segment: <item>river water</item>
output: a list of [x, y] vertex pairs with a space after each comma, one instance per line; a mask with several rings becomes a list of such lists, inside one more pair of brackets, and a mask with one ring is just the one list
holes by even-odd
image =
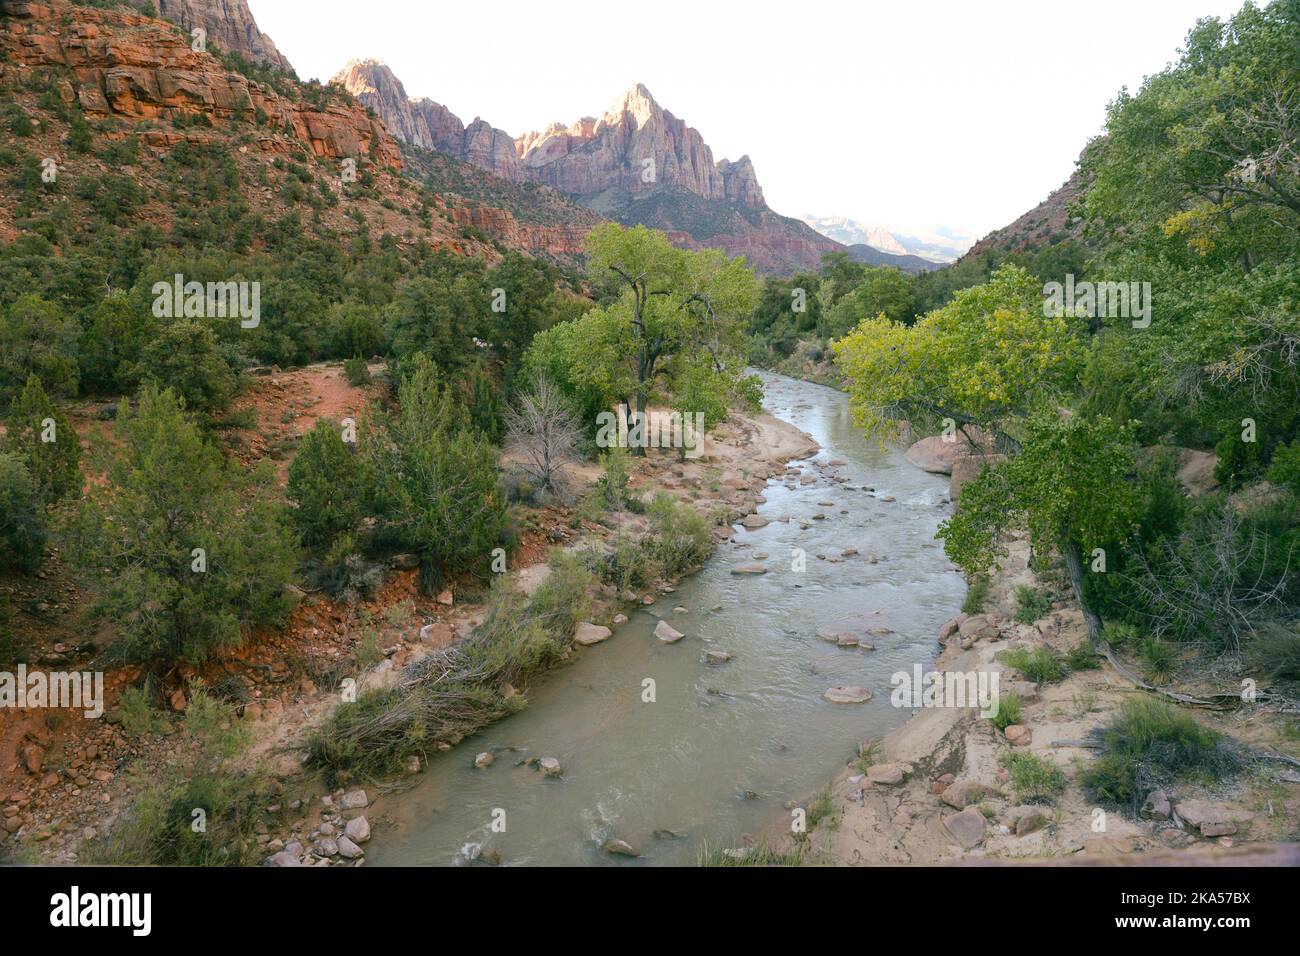
[[[910, 710], [890, 705], [890, 675], [919, 663], [928, 670], [937, 652], [936, 630], [960, 608], [965, 588], [933, 535], [947, 513], [946, 480], [915, 469], [898, 451], [880, 449], [851, 426], [845, 395], [821, 386], [764, 373], [766, 410], [812, 435], [823, 446], [818, 461], [842, 460], [845, 464], [823, 470], [799, 462], [819, 479], [810, 486], [771, 481], [759, 513], [773, 521], [755, 532], [736, 528], [734, 543], [723, 542], [706, 567], [620, 627], [601, 645], [578, 650], [577, 661], [546, 676], [530, 688], [528, 707], [434, 758], [415, 788], [388, 801], [395, 829], [380, 832], [366, 854], [371, 865], [457, 865], [489, 849], [508, 865], [616, 865], [693, 864], [703, 841], [729, 846], [781, 818], [786, 801], [808, 797], [855, 756], [858, 741], [879, 737], [908, 718]], [[860, 684], [875, 694], [866, 704], [834, 704], [822, 699], [827, 687]], [[859, 633], [876, 646], [874, 651], [838, 647], [817, 638], [818, 630]], [[526, 756], [559, 758], [564, 775], [552, 779], [520, 763]], [[600, 849], [609, 837], [624, 840], [640, 850], [637, 859], [611, 856]], [[663, 617], [687, 638], [666, 646], [651, 633]], [[769, 572], [762, 576], [734, 577], [730, 569], [764, 556]], [[487, 769], [473, 768], [474, 755], [496, 749], [497, 760]], [[705, 663], [705, 650], [725, 650], [733, 660], [717, 666]], [[806, 552], [806, 570], [794, 570], [793, 548]], [[654, 702], [643, 700], [645, 679], [654, 681]]]

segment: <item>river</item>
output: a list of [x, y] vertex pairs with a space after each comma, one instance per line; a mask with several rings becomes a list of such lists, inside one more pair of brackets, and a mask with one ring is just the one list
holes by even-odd
[[[853, 428], [842, 392], [765, 372], [765, 408], [813, 436], [822, 445], [819, 461], [843, 460], [832, 472], [848, 479], [801, 485], [770, 481], [759, 514], [774, 520], [755, 532], [737, 528], [732, 542], [723, 542], [705, 568], [616, 629], [613, 639], [579, 651], [577, 661], [546, 676], [530, 688], [528, 707], [434, 758], [414, 789], [386, 801], [394, 828], [381, 831], [366, 854], [369, 865], [457, 865], [489, 850], [507, 865], [637, 865], [694, 863], [703, 840], [727, 846], [781, 818], [786, 801], [808, 797], [855, 756], [858, 741], [879, 737], [909, 718], [910, 710], [890, 705], [890, 674], [934, 661], [937, 629], [958, 611], [965, 589], [933, 535], [948, 512], [946, 480], [915, 469], [897, 450], [879, 448]], [[875, 694], [866, 704], [832, 704], [822, 698], [827, 687], [863, 685]], [[844, 649], [816, 638], [820, 629], [863, 634], [876, 650]], [[557, 756], [564, 774], [553, 779], [520, 764], [525, 756]], [[624, 839], [642, 854], [635, 859], [607, 854], [600, 847], [608, 838]], [[687, 637], [667, 646], [651, 633], [661, 616]], [[763, 554], [769, 573], [738, 578], [730, 570]], [[497, 760], [487, 769], [474, 769], [474, 754], [496, 748]], [[717, 666], [705, 663], [705, 650], [725, 650], [733, 660]], [[793, 548], [806, 552], [806, 570], [794, 570]], [[644, 700], [645, 679], [654, 681], [654, 702]]]

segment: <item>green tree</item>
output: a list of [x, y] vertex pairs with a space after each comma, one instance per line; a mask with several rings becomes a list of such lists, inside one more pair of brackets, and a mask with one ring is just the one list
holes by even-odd
[[0, 570], [34, 571], [40, 566], [43, 550], [48, 536], [43, 516], [43, 508], [22, 456], [6, 451], [0, 451]]
[[353, 301], [331, 305], [327, 319], [329, 348], [334, 356], [347, 358], [372, 356], [380, 351], [384, 344], [383, 328], [377, 310], [369, 305]]
[[1015, 447], [1018, 424], [1036, 405], [1061, 398], [1074, 388], [1086, 357], [1083, 322], [1063, 316], [1044, 317], [1042, 285], [1022, 269], [1004, 265], [985, 284], [958, 292], [949, 304], [908, 326], [881, 316], [866, 319], [835, 345], [835, 357], [845, 375], [855, 420], [868, 431], [897, 439], [905, 421], [922, 430], [937, 431], [949, 421], [957, 428], [973, 424], [998, 436], [1004, 446]]
[[393, 353], [403, 359], [421, 350], [437, 356], [439, 364], [448, 374], [455, 374], [478, 360], [479, 352], [474, 340], [483, 334], [489, 312], [489, 293], [477, 275], [437, 278], [419, 277], [411, 280], [400, 288], [394, 301], [386, 310], [387, 330]]
[[1094, 141], [1085, 155], [1084, 170], [1096, 178], [1085, 199], [1089, 217], [1137, 235], [1161, 233], [1181, 238], [1202, 255], [1219, 249], [1249, 272], [1257, 257], [1282, 240], [1293, 248], [1300, 228], [1300, 116], [1295, 103], [1300, 96], [1300, 4], [1285, 0], [1260, 8], [1248, 3], [1228, 22], [1206, 17], [1189, 33], [1181, 60], [1147, 79], [1136, 95], [1124, 90], [1110, 106], [1105, 135]]
[[83, 384], [87, 391], [100, 394], [114, 392], [121, 394], [133, 391], [138, 382], [139, 362], [156, 333], [157, 323], [148, 310], [135, 303], [123, 292], [113, 291], [97, 305], [81, 341]]
[[33, 294], [25, 294], [0, 313], [0, 405], [7, 405], [33, 374], [38, 377], [48, 393], [60, 397], [76, 394], [79, 378], [77, 354], [78, 325], [75, 320], [61, 311], [56, 305]]
[[1132, 484], [1132, 437], [1129, 426], [1070, 412], [1064, 407], [1075, 395], [1086, 355], [1084, 322], [1062, 315], [1044, 315], [1041, 285], [1023, 269], [1004, 265], [983, 285], [958, 292], [950, 303], [909, 327], [882, 317], [866, 320], [836, 345], [836, 355], [846, 375], [854, 417], [871, 432], [897, 437], [905, 420], [922, 429], [975, 427], [994, 436], [1001, 450], [1012, 456], [1006, 464], [985, 469], [980, 477], [963, 488], [959, 510], [941, 531], [948, 554], [971, 576], [986, 572], [995, 563], [1000, 533], [1018, 524], [1029, 529], [1036, 545], [1045, 552], [1057, 549], [1064, 559], [1094, 642], [1100, 642], [1100, 619], [1084, 590], [1083, 551], [1129, 537], [1136, 507]]
[[377, 540], [422, 555], [423, 582], [429, 590], [447, 573], [487, 574], [493, 548], [499, 546], [507, 508], [504, 496], [498, 489], [497, 452], [470, 424], [464, 405], [457, 401], [450, 386], [444, 385], [434, 363], [421, 352], [409, 363], [409, 373], [399, 386], [397, 410], [389, 414], [374, 412], [361, 423], [359, 437], [367, 468], [371, 469], [371, 508], [378, 520], [375, 532]]
[[169, 325], [143, 353], [140, 364], [141, 378], [171, 390], [185, 402], [186, 408], [198, 414], [208, 415], [224, 409], [235, 393], [237, 384], [236, 377], [219, 349], [216, 336], [209, 326], [193, 320], [178, 320]]
[[849, 293], [841, 297], [826, 315], [824, 334], [829, 338], [839, 338], [848, 332], [864, 317], [882, 315], [893, 321], [903, 321], [911, 315], [913, 300], [912, 282], [899, 269], [888, 267], [868, 268], [861, 282]]
[[299, 533], [304, 543], [310, 546], [328, 546], [338, 535], [356, 530], [364, 514], [366, 488], [362, 463], [354, 448], [344, 441], [340, 425], [321, 418], [301, 441], [288, 473], [287, 496], [297, 505], [289, 513], [290, 522]]
[[1132, 535], [1140, 504], [1134, 476], [1132, 429], [1105, 420], [1045, 410], [1028, 419], [1020, 452], [1005, 462], [985, 469], [962, 489], [959, 509], [940, 529], [947, 554], [971, 576], [990, 572], [997, 562], [999, 537], [1011, 527], [1028, 527], [1035, 550], [1041, 554], [1060, 552], [1086, 622], [1091, 643], [1100, 644], [1102, 622], [1086, 589], [1085, 561], [1091, 561], [1093, 549], [1114, 541], [1127, 541]]
[[80, 441], [71, 424], [47, 396], [38, 377], [32, 374], [19, 397], [11, 406], [7, 422], [7, 443], [9, 450], [23, 457], [39, 503], [49, 505], [81, 490]]
[[[739, 344], [739, 319], [752, 311], [757, 302], [757, 282], [742, 258], [729, 259], [718, 250], [687, 251], [674, 248], [664, 234], [640, 226], [625, 228], [613, 223], [597, 227], [588, 235], [589, 268], [595, 282], [611, 281], [619, 292], [616, 300], [580, 320], [593, 343], [571, 357], [570, 362], [613, 361], [624, 369], [604, 371], [606, 384], [620, 390], [632, 414], [648, 409], [661, 363], [670, 357], [705, 358], [720, 371]], [[674, 392], [671, 363], [666, 363], [667, 379], [662, 385], [669, 396]], [[553, 380], [561, 383], [576, 376], [563, 373]]]
[[145, 384], [139, 395], [137, 412], [122, 408], [115, 426], [122, 448], [107, 468], [107, 482], [93, 486], [83, 509], [70, 526], [74, 554], [100, 577], [98, 611], [116, 624], [131, 657], [163, 662], [204, 660], [220, 650], [236, 645], [253, 625], [278, 623], [286, 609], [283, 588], [294, 564], [294, 549], [275, 498], [274, 470], [268, 462], [250, 472], [224, 460], [220, 451], [209, 443], [173, 392]]

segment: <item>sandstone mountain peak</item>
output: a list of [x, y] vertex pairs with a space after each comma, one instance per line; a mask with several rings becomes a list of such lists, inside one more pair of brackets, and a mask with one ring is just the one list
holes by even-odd
[[188, 30], [199, 28], [205, 30], [209, 41], [220, 50], [240, 54], [256, 62], [266, 64], [290, 73], [294, 73], [292, 65], [278, 50], [270, 38], [261, 32], [245, 0], [151, 0], [153, 7], [162, 18], [176, 22]]
[[631, 115], [635, 121], [638, 128], [642, 127], [651, 117], [664, 112], [645, 85], [637, 83], [624, 92], [606, 111], [605, 119], [608, 123], [612, 117], [616, 123], [618, 118], [625, 114]]
[[700, 132], [661, 106], [642, 82], [630, 86], [599, 117], [585, 116], [568, 124], [558, 121], [515, 138], [479, 116], [467, 125], [443, 105], [425, 98], [411, 99], [388, 67], [376, 60], [352, 60], [334, 79], [376, 113], [396, 138], [413, 145], [442, 152], [492, 172], [510, 182], [540, 182], [574, 198], [597, 213], [626, 223], [641, 222], [667, 231], [674, 241], [687, 245], [711, 244], [748, 257], [762, 272], [817, 266], [823, 253], [842, 247], [799, 222], [776, 214], [768, 208], [751, 157], [716, 160]]

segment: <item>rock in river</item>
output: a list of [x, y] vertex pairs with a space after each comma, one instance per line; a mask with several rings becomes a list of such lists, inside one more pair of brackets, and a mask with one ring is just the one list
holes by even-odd
[[603, 851], [610, 854], [631, 857], [640, 857], [639, 852], [633, 846], [622, 840], [618, 839], [607, 839], [602, 846]]
[[675, 629], [665, 621], [660, 620], [657, 625], [654, 631], [654, 635], [660, 640], [665, 643], [674, 643], [681, 640], [685, 635]]
[[612, 634], [610, 628], [583, 621], [578, 624], [576, 630], [574, 638], [575, 643], [584, 646], [590, 646], [601, 642], [609, 638]]
[[872, 696], [871, 692], [865, 688], [858, 686], [841, 685], [829, 688], [824, 695], [825, 700], [835, 703], [863, 703], [870, 700]]

